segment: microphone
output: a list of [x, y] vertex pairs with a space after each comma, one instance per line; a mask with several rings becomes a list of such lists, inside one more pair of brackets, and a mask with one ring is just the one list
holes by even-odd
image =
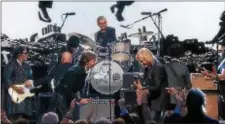
[[127, 26], [123, 25], [119, 25], [122, 27], [128, 29], [128, 24]]
[[70, 16], [75, 15], [75, 12], [68, 12], [70, 13], [66, 13], [62, 14], [65, 15]]
[[153, 13], [149, 12], [141, 12], [142, 15], [151, 15]]
[[167, 8], [164, 9], [158, 12], [159, 13], [161, 13], [167, 11]]

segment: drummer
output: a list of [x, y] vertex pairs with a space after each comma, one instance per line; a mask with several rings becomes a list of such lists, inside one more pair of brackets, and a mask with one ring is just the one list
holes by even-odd
[[97, 33], [96, 31], [95, 37], [95, 41], [99, 44], [98, 45], [105, 47], [110, 44], [111, 44], [116, 41], [116, 37], [115, 28], [107, 26], [107, 21], [105, 17], [103, 16], [99, 16], [97, 19], [97, 23], [100, 29]]

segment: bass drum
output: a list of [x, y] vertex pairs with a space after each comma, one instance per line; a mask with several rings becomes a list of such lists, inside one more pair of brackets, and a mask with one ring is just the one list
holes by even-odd
[[[105, 95], [108, 95], [116, 93], [118, 91], [119, 91], [123, 84], [123, 75], [124, 71], [123, 70], [120, 66], [120, 65], [115, 62], [111, 61], [101, 61], [93, 67], [89, 74], [90, 78], [90, 81], [93, 88], [98, 92]], [[111, 64], [111, 76], [110, 80], [111, 84], [111, 88], [109, 90], [109, 64]]]

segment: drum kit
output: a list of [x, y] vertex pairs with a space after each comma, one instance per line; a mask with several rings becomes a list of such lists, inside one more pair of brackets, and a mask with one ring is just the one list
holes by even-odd
[[[131, 41], [131, 40], [124, 38], [117, 41], [111, 44], [108, 44], [108, 47], [104, 47], [100, 46], [90, 38], [84, 35], [77, 33], [71, 33], [67, 36], [71, 36], [73, 35], [77, 36], [80, 40], [80, 46], [86, 50], [90, 50], [95, 52], [98, 56], [98, 61], [96, 65], [91, 69], [88, 76], [87, 77], [89, 82], [96, 91], [104, 95], [108, 95], [113, 94], [120, 90], [123, 85], [123, 75], [124, 73], [129, 71], [132, 65], [133, 67], [134, 55], [132, 55], [137, 53], [133, 52]], [[134, 33], [129, 35], [129, 37], [133, 37], [138, 38], [145, 36], [151, 35], [154, 33], [152, 32], [147, 32], [143, 33]], [[140, 44], [139, 47], [148, 47], [148, 43], [150, 42], [141, 42], [144, 44]]]

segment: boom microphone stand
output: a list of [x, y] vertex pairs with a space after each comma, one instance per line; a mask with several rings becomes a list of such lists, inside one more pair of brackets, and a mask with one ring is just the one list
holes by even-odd
[[[161, 22], [162, 18], [161, 13], [157, 12], [159, 13], [156, 13], [151, 16], [150, 15], [151, 19], [156, 27], [158, 31], [158, 42], [161, 43], [157, 45], [157, 51], [158, 51], [157, 53], [160, 57], [161, 53], [160, 55], [160, 49], [163, 49], [163, 45], [162, 44], [164, 43], [162, 43], [165, 39], [165, 38], [162, 32], [162, 20]], [[157, 25], [155, 20], [154, 20], [152, 16], [155, 15], [156, 15], [158, 19], [158, 25]], [[162, 55], [161, 57], [163, 57]]]
[[[146, 14], [144, 14], [149, 16], [147, 16], [142, 18], [130, 24], [125, 26], [123, 25], [120, 26], [128, 29], [131, 29], [134, 25], [135, 24], [144, 20], [150, 17], [152, 20], [158, 31], [158, 39], [160, 42], [159, 49], [157, 45], [158, 54], [160, 55], [160, 49], [163, 49], [163, 42], [165, 39], [165, 38], [162, 32], [162, 18], [161, 13], [165, 12], [166, 10], [167, 12], [167, 9], [163, 9], [163, 10], [158, 11], [160, 12], [155, 13], [151, 14], [153, 13]], [[157, 24], [155, 20], [154, 21], [153, 16], [157, 16], [158, 20], [158, 26]]]

